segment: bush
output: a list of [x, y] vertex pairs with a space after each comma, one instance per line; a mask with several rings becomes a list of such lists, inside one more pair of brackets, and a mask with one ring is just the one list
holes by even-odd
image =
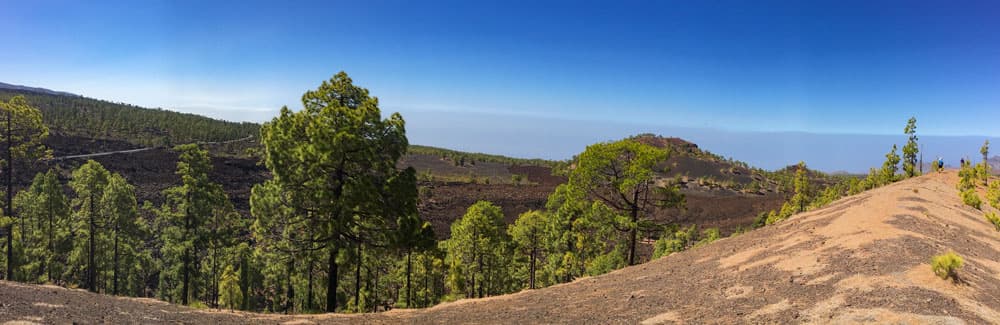
[[1000, 216], [996, 215], [998, 214], [994, 212], [990, 212], [985, 214], [986, 219], [994, 225], [997, 231], [1000, 231]]
[[707, 244], [715, 241], [721, 238], [721, 234], [718, 228], [709, 228], [702, 232], [701, 240], [695, 246]]
[[986, 197], [992, 207], [1000, 209], [1000, 183], [994, 182], [990, 184]]
[[967, 189], [961, 193], [962, 199], [965, 204], [977, 209], [981, 209], [981, 201], [978, 195], [974, 189]]
[[950, 278], [954, 281], [958, 281], [957, 271], [964, 266], [964, 261], [962, 257], [953, 252], [949, 251], [947, 253], [935, 256], [931, 259], [931, 264], [933, 272], [942, 279], [946, 279]]

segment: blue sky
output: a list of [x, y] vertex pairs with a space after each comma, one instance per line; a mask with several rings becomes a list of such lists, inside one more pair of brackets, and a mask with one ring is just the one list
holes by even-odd
[[[1000, 137], [1000, 7], [998, 2], [850, 1], [697, 1], [614, 2], [462, 1], [439, 2], [391, 1], [316, 2], [298, 1], [126, 1], [118, 2], [0, 1], [0, 81], [70, 91], [91, 97], [198, 113], [231, 120], [267, 121], [283, 104], [297, 109], [299, 96], [342, 69], [378, 97], [385, 111], [399, 111], [409, 120], [410, 142], [516, 155], [564, 159], [590, 141], [608, 140], [642, 132], [693, 137], [682, 130], [787, 136], [789, 131], [823, 135], [899, 135], [907, 117], [917, 115], [922, 135]], [[565, 132], [539, 131], [536, 138], [516, 137], [525, 125], [559, 125]], [[723, 139], [709, 149], [726, 155], [741, 148]], [[755, 163], [769, 168], [795, 162], [768, 156]], [[814, 151], [785, 147], [785, 152], [812, 156]], [[613, 128], [605, 132], [586, 132], [604, 123]], [[432, 116], [447, 117], [451, 123], [436, 123]], [[866, 164], [843, 169], [866, 170]], [[499, 139], [489, 134], [514, 134]]]

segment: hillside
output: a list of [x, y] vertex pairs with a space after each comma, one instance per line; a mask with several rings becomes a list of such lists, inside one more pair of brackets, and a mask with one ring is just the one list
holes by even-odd
[[5, 101], [14, 96], [20, 95], [25, 97], [29, 104], [39, 109], [42, 113], [44, 123], [49, 126], [51, 132], [71, 136], [108, 140], [118, 140], [141, 146], [165, 146], [204, 141], [223, 141], [259, 135], [259, 125], [255, 123], [222, 121], [202, 116], [159, 109], [151, 109], [122, 103], [118, 103], [49, 91], [45, 92], [34, 88], [10, 89], [0, 87], [0, 100]]
[[[498, 297], [463, 300], [422, 310], [396, 310], [380, 314], [357, 316], [337, 315], [285, 316], [193, 310], [144, 299], [114, 298], [59, 288], [1, 282], [0, 300], [13, 302], [0, 307], [0, 319], [57, 322], [73, 320], [106, 321], [150, 320], [237, 323], [242, 322], [349, 323], [619, 323], [623, 324], [704, 323], [874, 322], [958, 324], [965, 323], [994, 323], [1000, 320], [1000, 235], [982, 216], [981, 212], [963, 205], [955, 189], [957, 173], [950, 171], [918, 177], [842, 199], [824, 208], [794, 216], [785, 222], [600, 276], [579, 279], [571, 283]], [[935, 277], [928, 263], [931, 256], [951, 249], [967, 259], [958, 284]]]

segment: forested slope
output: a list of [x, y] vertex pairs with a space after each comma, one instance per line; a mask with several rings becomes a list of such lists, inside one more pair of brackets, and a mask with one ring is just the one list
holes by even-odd
[[41, 110], [44, 121], [54, 133], [91, 138], [124, 140], [141, 146], [170, 146], [180, 144], [205, 141], [217, 142], [259, 135], [259, 125], [255, 123], [223, 121], [193, 114], [182, 113], [160, 109], [151, 109], [132, 105], [82, 97], [46, 94], [35, 92], [6, 89], [0, 89], [0, 100], [6, 101], [17, 95], [23, 95], [31, 105]]

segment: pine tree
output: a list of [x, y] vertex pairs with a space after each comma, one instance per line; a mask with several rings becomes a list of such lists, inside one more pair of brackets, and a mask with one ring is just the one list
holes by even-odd
[[315, 90], [306, 92], [302, 98], [303, 109], [295, 113], [283, 106], [279, 116], [261, 126], [264, 165], [270, 170], [277, 185], [293, 197], [285, 203], [292, 204], [297, 217], [304, 218], [314, 232], [308, 239], [314, 243], [304, 247], [320, 247], [327, 252], [327, 311], [332, 312], [336, 310], [337, 301], [335, 295], [338, 285], [338, 254], [351, 243], [358, 245], [375, 240], [370, 236], [384, 234], [379, 228], [387, 227], [401, 212], [386, 213], [386, 197], [386, 184], [399, 173], [395, 165], [407, 149], [403, 118], [397, 113], [386, 119], [382, 119], [377, 99], [369, 96], [368, 90], [354, 85], [346, 73], [341, 72]]
[[[119, 295], [119, 285], [120, 279], [126, 280], [130, 277], [123, 277], [122, 272], [131, 273], [130, 267], [123, 271], [122, 266], [134, 266], [134, 263], [124, 263], [123, 259], [131, 261], [138, 256], [142, 238], [146, 237], [147, 227], [144, 221], [139, 215], [133, 186], [128, 183], [123, 176], [116, 173], [110, 176], [101, 200], [101, 214], [107, 224], [106, 226], [111, 233], [113, 243], [112, 254], [112, 295]], [[133, 287], [130, 285], [124, 285], [120, 288]]]
[[111, 174], [98, 162], [90, 160], [73, 171], [69, 185], [77, 195], [73, 200], [73, 205], [76, 209], [74, 216], [73, 229], [82, 233], [85, 239], [81, 240], [74, 239], [74, 248], [71, 254], [70, 263], [75, 269], [84, 264], [84, 272], [83, 287], [95, 293], [99, 290], [97, 282], [103, 256], [101, 246], [106, 239], [107, 234], [102, 231], [107, 221], [101, 216], [101, 202]]
[[918, 139], [915, 133], [916, 129], [916, 121], [915, 117], [911, 117], [908, 121], [906, 126], [904, 129], [904, 134], [908, 135], [908, 143], [902, 148], [903, 158], [902, 157], [903, 164], [903, 168], [906, 178], [913, 177], [918, 175], [917, 168], [917, 158], [919, 150], [919, 147], [917, 143]]
[[19, 168], [30, 161], [50, 156], [51, 152], [42, 145], [41, 141], [48, 136], [48, 128], [42, 121], [42, 117], [40, 111], [28, 104], [23, 96], [15, 96], [6, 102], [0, 101], [0, 142], [2, 142], [2, 156], [0, 156], [0, 167], [3, 167], [4, 180], [5, 184], [6, 204], [3, 209], [4, 215], [0, 217], [0, 227], [6, 237], [6, 274], [0, 278], [15, 279], [16, 261], [14, 254], [14, 232], [13, 227], [17, 218], [12, 214], [16, 210], [13, 203], [14, 190], [13, 185], [13, 174], [17, 164]]
[[980, 150], [983, 158], [980, 169], [980, 177], [983, 181], [984, 185], [988, 186], [989, 184], [988, 182], [990, 174], [990, 167], [988, 159], [989, 149], [989, 140], [986, 140]]
[[160, 238], [162, 242], [163, 268], [161, 275], [161, 296], [171, 300], [178, 299], [185, 305], [189, 304], [191, 298], [202, 297], [206, 286], [211, 285], [199, 266], [210, 253], [212, 234], [209, 228], [214, 216], [229, 202], [220, 185], [211, 181], [208, 174], [212, 167], [210, 158], [207, 152], [196, 145], [183, 145], [175, 148], [180, 154], [176, 172], [181, 178], [181, 185], [169, 188], [163, 192], [167, 202], [157, 211]]
[[509, 244], [502, 213], [500, 208], [487, 201], [479, 201], [468, 208], [467, 212], [451, 225], [451, 237], [444, 245], [448, 254], [445, 261], [449, 268], [448, 285], [453, 293], [464, 293], [466, 297], [483, 297], [495, 294], [506, 293], [508, 287], [503, 281], [509, 277], [508, 263], [501, 263], [509, 258], [507, 251]]
[[893, 145], [892, 149], [886, 156], [886, 160], [880, 170], [876, 187], [890, 184], [896, 181], [898, 178], [897, 174], [900, 158], [898, 154], [896, 154], [897, 146]]
[[[670, 207], [670, 203], [683, 202], [675, 199], [657, 199], [654, 169], [669, 158], [669, 151], [641, 143], [630, 139], [615, 142], [594, 144], [589, 147], [575, 159], [576, 167], [570, 171], [569, 185], [601, 202], [623, 214], [627, 214], [629, 218], [623, 229], [627, 234], [629, 245], [627, 259], [630, 266], [636, 263], [636, 247], [639, 229], [645, 222], [645, 216], [654, 206]], [[672, 190], [665, 193], [673, 193]]]
[[28, 190], [20, 192], [15, 198], [14, 202], [24, 223], [34, 225], [31, 232], [22, 232], [22, 238], [31, 243], [25, 246], [25, 261], [31, 262], [20, 266], [20, 273], [23, 280], [31, 282], [38, 282], [59, 283], [66, 263], [66, 253], [70, 250], [69, 231], [69, 204], [55, 170], [50, 170], [46, 173], [38, 173]]
[[243, 300], [243, 293], [239, 284], [240, 280], [239, 273], [235, 272], [232, 266], [228, 264], [222, 274], [220, 284], [221, 293], [220, 302], [221, 306], [228, 307], [231, 311], [235, 308], [239, 308]]
[[531, 210], [521, 214], [514, 224], [507, 230], [520, 253], [527, 255], [529, 262], [529, 289], [536, 289], [536, 261], [542, 258], [540, 255], [542, 250], [545, 226], [547, 222], [547, 215], [543, 212]]

